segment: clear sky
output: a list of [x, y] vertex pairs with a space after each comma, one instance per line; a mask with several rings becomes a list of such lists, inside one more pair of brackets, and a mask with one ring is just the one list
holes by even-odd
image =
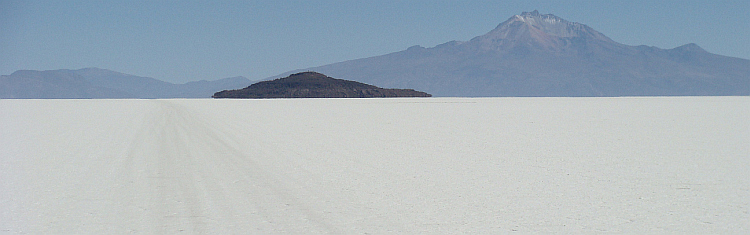
[[291, 0], [245, 1], [174, 1], [164, 0], [142, 1], [72, 1], [0, 0], [0, 74], [5, 75], [21, 69], [45, 70], [95, 67], [177, 83], [241, 76], [257, 80], [289, 71], [400, 51], [414, 45], [430, 47], [453, 40], [465, 41], [488, 32], [512, 16], [527, 11], [539, 10], [543, 14], [551, 13], [568, 20], [588, 25], [618, 42], [630, 45], [644, 45], [671, 48], [693, 42], [712, 53], [750, 59], [750, 1], [693, 0], [563, 1], [510, 0], [502, 1], [383, 0], [363, 1], [295, 1]]

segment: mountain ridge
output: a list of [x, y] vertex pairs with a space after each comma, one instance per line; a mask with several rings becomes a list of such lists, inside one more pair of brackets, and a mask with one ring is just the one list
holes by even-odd
[[629, 46], [617, 42], [584, 24], [569, 21], [551, 14], [539, 14], [538, 10], [512, 16], [484, 35], [477, 36], [468, 41], [451, 41], [429, 48], [414, 46], [402, 51], [287, 72], [268, 79], [280, 77], [303, 70], [313, 70], [333, 76], [383, 87], [416, 89], [438, 96], [459, 96], [474, 97], [497, 96], [647, 96], [750, 95], [750, 60], [711, 54], [692, 42], [669, 50], [650, 46]]
[[36, 70], [19, 70], [9, 75], [0, 75], [0, 98], [38, 99], [55, 98], [63, 99], [68, 98], [78, 99], [105, 98], [209, 98], [214, 92], [224, 89], [231, 89], [243, 87], [253, 83], [246, 78], [242, 77], [225, 78], [212, 81], [199, 81], [182, 84], [175, 84], [148, 77], [142, 77], [99, 68], [85, 68], [75, 70], [65, 69], [40, 71]]

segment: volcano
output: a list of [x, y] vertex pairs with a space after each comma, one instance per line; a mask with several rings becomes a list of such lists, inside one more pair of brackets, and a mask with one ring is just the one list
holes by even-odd
[[[540, 14], [537, 10], [513, 16], [486, 34], [467, 41], [452, 41], [429, 48], [414, 46], [402, 51], [384, 55], [341, 62], [302, 70], [318, 71], [336, 77], [389, 88], [410, 88], [430, 93], [436, 96], [478, 97], [491, 96], [717, 96], [750, 95], [750, 60], [712, 54], [693, 43], [670, 49], [663, 49], [651, 46], [629, 46], [614, 41], [603, 34], [583, 24], [569, 21], [551, 14]], [[294, 70], [275, 77], [281, 77], [300, 71]]]

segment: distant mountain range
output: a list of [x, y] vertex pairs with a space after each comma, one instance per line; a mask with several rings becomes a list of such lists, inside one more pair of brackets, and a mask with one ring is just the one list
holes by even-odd
[[[438, 96], [473, 97], [492, 96], [746, 96], [750, 95], [750, 60], [711, 54], [693, 43], [670, 49], [645, 46], [631, 46], [618, 43], [584, 24], [570, 22], [554, 15], [532, 11], [513, 16], [488, 33], [464, 42], [452, 41], [430, 48], [414, 46], [400, 52], [292, 71], [265, 80], [269, 80], [304, 71], [315, 71], [337, 78], [355, 81], [385, 88], [406, 88], [419, 90]], [[146, 77], [140, 77], [102, 69], [88, 68], [87, 69], [42, 71], [22, 70], [9, 75], [0, 76], [0, 98], [208, 98], [218, 91], [247, 87], [252, 83], [243, 77], [175, 84]]]
[[465, 42], [453, 41], [430, 48], [416, 46], [394, 53], [287, 72], [271, 79], [306, 70], [317, 71], [334, 77], [361, 82], [387, 88], [411, 88], [427, 92], [437, 96], [458, 96], [465, 97], [488, 96], [643, 96], [750, 95], [750, 60], [723, 56], [709, 53], [693, 43], [671, 49], [663, 49], [647, 46], [630, 46], [618, 43], [584, 24], [567, 21], [551, 14], [541, 15], [537, 10], [513, 16], [488, 33]]
[[252, 82], [246, 78], [240, 77], [227, 78], [213, 81], [200, 81], [181, 84], [174, 84], [147, 77], [142, 77], [96, 68], [87, 68], [75, 70], [53, 70], [45, 71], [23, 70], [17, 71], [9, 75], [0, 75], [0, 98], [34, 98], [38, 99], [57, 98], [210, 98], [216, 91], [241, 88], [250, 85]]
[[431, 95], [423, 92], [415, 91], [411, 89], [385, 89], [363, 83], [334, 78], [315, 72], [303, 72], [301, 73], [293, 74], [287, 77], [268, 81], [259, 82], [242, 89], [232, 90], [225, 90], [214, 94], [213, 98], [373, 98], [378, 97], [382, 98], [387, 97], [430, 97]]

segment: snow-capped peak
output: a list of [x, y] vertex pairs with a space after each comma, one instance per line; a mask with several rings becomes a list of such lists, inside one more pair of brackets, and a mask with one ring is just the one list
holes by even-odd
[[[504, 37], [512, 35], [508, 30], [526, 25], [531, 27], [532, 31], [536, 31], [555, 37], [569, 37], [592, 36], [602, 39], [606, 37], [585, 25], [575, 22], [571, 22], [551, 14], [541, 14], [536, 10], [529, 12], [523, 12], [522, 14], [513, 16], [506, 21], [497, 26], [490, 34], [492, 34]], [[524, 33], [529, 31], [523, 30]], [[518, 30], [510, 30], [514, 32]]]
[[524, 12], [519, 15], [514, 15], [487, 34], [473, 39], [473, 41], [481, 41], [482, 47], [495, 48], [503, 44], [507, 46], [510, 44], [514, 45], [519, 43], [532, 42], [536, 45], [544, 45], [545, 48], [556, 48], [562, 46], [567, 45], [566, 41], [572, 38], [587, 38], [587, 40], [592, 40], [612, 42], [609, 38], [587, 26], [576, 22], [571, 22], [551, 14], [540, 14], [537, 10], [530, 12]]
[[554, 15], [550, 14], [541, 15], [536, 10], [532, 12], [524, 12], [519, 15], [515, 15], [508, 21], [518, 21], [530, 24], [539, 27], [548, 26], [560, 23], [573, 24], [578, 24], [574, 23], [568, 22]]

